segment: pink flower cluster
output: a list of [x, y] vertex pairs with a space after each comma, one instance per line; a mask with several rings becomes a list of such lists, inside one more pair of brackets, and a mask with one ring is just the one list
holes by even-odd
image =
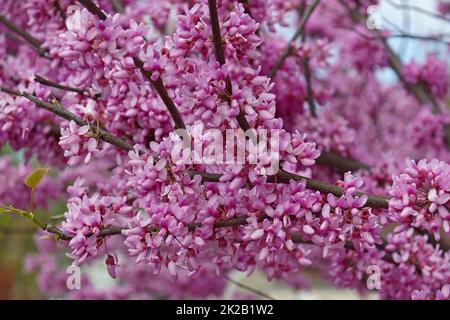
[[71, 121], [68, 128], [61, 128], [61, 135], [59, 144], [64, 151], [64, 156], [69, 158], [68, 165], [75, 166], [82, 162], [85, 164], [89, 163], [92, 157], [97, 158], [103, 157], [107, 150], [107, 145], [103, 144], [102, 149], [99, 148], [99, 142], [93, 133], [90, 125], [86, 125], [79, 128], [74, 121]]
[[438, 10], [442, 15], [446, 15], [450, 14], [450, 2], [449, 2], [446, 0], [439, 0], [438, 3]]
[[61, 223], [61, 228], [64, 233], [72, 237], [68, 245], [72, 250], [70, 257], [74, 259], [74, 263], [81, 264], [90, 259], [94, 258], [105, 249], [104, 243], [105, 239], [99, 236], [100, 231], [104, 228], [110, 227], [120, 222], [120, 216], [116, 217], [113, 213], [120, 214], [121, 208], [125, 208], [123, 199], [116, 199], [109, 197], [104, 197], [97, 194], [90, 197], [85, 195], [81, 198], [76, 199], [72, 199], [72, 202], [68, 203], [68, 210], [65, 214], [65, 221]]
[[389, 209], [393, 219], [401, 225], [396, 228], [397, 231], [402, 231], [409, 228], [414, 228], [426, 230], [433, 234], [436, 239], [440, 240], [440, 228], [442, 227], [446, 233], [450, 233], [450, 178], [450, 165], [435, 159], [431, 161], [423, 160], [416, 162], [412, 160], [408, 160], [405, 169], [402, 174], [394, 177], [394, 181], [390, 193], [393, 196], [389, 202]]
[[[387, 255], [391, 257], [395, 264], [391, 264], [385, 263], [381, 270], [384, 278], [381, 290], [381, 297], [387, 299], [409, 299], [417, 297], [417, 293], [421, 291], [438, 294], [441, 297], [445, 296], [445, 290], [444, 285], [449, 283], [450, 279], [450, 255], [441, 249], [435, 247], [428, 242], [428, 236], [422, 236], [414, 235], [413, 229], [403, 232], [389, 235], [385, 249]], [[399, 288], [396, 284], [399, 278], [403, 280], [403, 286]], [[437, 292], [444, 288], [444, 294], [440, 293]], [[417, 277], [418, 270], [420, 270], [421, 276]]]
[[423, 65], [413, 62], [410, 63], [404, 66], [403, 74], [406, 80], [412, 83], [417, 83], [422, 82], [426, 84], [434, 96], [441, 99], [447, 95], [449, 88], [449, 76], [447, 64], [443, 61], [438, 59], [435, 55], [429, 55], [425, 63]]

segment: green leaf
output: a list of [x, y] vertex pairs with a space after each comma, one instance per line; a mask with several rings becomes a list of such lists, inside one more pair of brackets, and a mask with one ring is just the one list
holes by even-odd
[[27, 176], [24, 182], [26, 186], [27, 186], [32, 189], [34, 189], [41, 181], [46, 175], [48, 173], [49, 169], [50, 168], [37, 168]]

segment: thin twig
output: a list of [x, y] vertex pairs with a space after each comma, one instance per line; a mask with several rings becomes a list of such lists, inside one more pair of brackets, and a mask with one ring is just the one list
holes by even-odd
[[104, 20], [106, 20], [107, 16], [106, 15], [93, 1], [89, 0], [78, 0], [88, 11], [94, 15], [96, 15], [99, 19]]
[[285, 60], [291, 53], [293, 43], [297, 40], [297, 38], [303, 34], [308, 20], [320, 2], [320, 0], [315, 0], [312, 4], [307, 7], [300, 22], [299, 27], [294, 35], [288, 43], [286, 47], [280, 57], [279, 57], [270, 71], [268, 75], [270, 78], [274, 79], [278, 70], [280, 69], [283, 64]]
[[81, 94], [85, 94], [88, 92], [84, 89], [76, 88], [65, 85], [60, 84], [49, 80], [42, 77], [38, 75], [35, 75], [34, 80], [44, 85], [52, 87], [63, 90], [68, 91], [76, 92]]
[[[420, 103], [429, 105], [432, 107], [432, 111], [436, 114], [440, 114], [441, 112], [439, 105], [434, 97], [430, 93], [425, 84], [421, 82], [416, 84], [414, 84], [406, 80], [403, 75], [403, 67], [404, 67], [400, 58], [390, 46], [387, 39], [383, 36], [379, 30], [371, 30], [380, 40], [386, 51], [388, 58], [388, 63], [405, 87]], [[350, 8], [344, 0], [338, 0], [347, 11], [351, 19], [356, 23], [361, 23], [365, 24], [367, 17], [363, 15], [360, 11]], [[445, 141], [448, 147], [450, 147], [450, 125], [444, 125], [445, 133]]]
[[116, 12], [121, 14], [125, 12], [125, 8], [122, 1], [120, 0], [111, 0], [113, 7]]
[[251, 292], [253, 293], [269, 300], [276, 300], [276, 299], [267, 294], [263, 292], [248, 286], [233, 279], [226, 275], [223, 275], [224, 278], [230, 282], [241, 288]]
[[428, 10], [424, 9], [424, 8], [408, 4], [398, 4], [390, 0], [385, 0], [386, 2], [395, 8], [400, 9], [412, 10], [420, 13], [434, 18], [439, 19], [448, 23], [450, 23], [450, 19], [444, 16]]
[[[217, 5], [216, 0], [208, 0], [208, 4], [210, 16], [215, 56], [217, 60], [221, 66], [225, 65], [226, 61], [222, 42], [222, 38], [220, 28], [220, 24], [217, 9]], [[250, 129], [251, 128], [245, 116], [243, 109], [239, 106], [239, 112], [236, 119], [241, 129], [249, 133], [252, 140], [256, 142], [256, 137]], [[231, 107], [232, 85], [229, 76], [227, 76], [226, 81], [226, 95], [228, 103]]]
[[47, 57], [47, 51], [43, 48], [41, 46], [41, 42], [35, 38], [8, 19], [2, 15], [0, 15], [0, 22], [16, 34], [18, 35], [22, 38], [32, 46], [33, 46], [40, 56], [45, 57]]
[[174, 102], [170, 97], [164, 84], [161, 76], [155, 81], [151, 79], [152, 73], [144, 69], [144, 65], [143, 61], [136, 57], [133, 59], [136, 66], [141, 72], [146, 79], [146, 80], [150, 82], [157, 92], [164, 103], [172, 118], [174, 122], [176, 129], [186, 129], [186, 126], [178, 109]]
[[[74, 121], [77, 125], [82, 126], [90, 124], [85, 120], [66, 109], [60, 106], [44, 102], [33, 95], [25, 92], [24, 91], [21, 95], [26, 98], [35, 103], [39, 107], [47, 110], [69, 121]], [[97, 128], [98, 132], [97, 133], [100, 139], [106, 142], [126, 151], [134, 150], [132, 146], [121, 139], [101, 128]]]

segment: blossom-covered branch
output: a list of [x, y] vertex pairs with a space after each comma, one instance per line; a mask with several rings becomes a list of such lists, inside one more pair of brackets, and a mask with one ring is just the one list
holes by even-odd
[[[218, 16], [216, 0], [208, 0], [208, 5], [211, 22], [212, 34], [213, 38], [214, 48], [215, 55], [217, 60], [221, 66], [225, 65], [225, 55], [222, 44], [222, 38], [220, 28], [220, 24]], [[239, 108], [239, 112], [236, 118], [240, 126], [245, 132], [251, 128], [246, 118], [242, 108]], [[232, 91], [232, 86], [230, 78], [227, 75], [226, 82], [226, 92], [227, 100], [229, 104], [231, 103]], [[253, 140], [255, 140], [253, 136]]]
[[[180, 129], [187, 129], [177, 107], [169, 95], [161, 77], [154, 79], [152, 77], [152, 73], [144, 69], [144, 62], [138, 57], [133, 57], [133, 60], [137, 68], [141, 71], [144, 76], [153, 86], [166, 106], [175, 124], [175, 128]], [[90, 0], [79, 0], [79, 2], [89, 10], [93, 14], [97, 16], [100, 20], [105, 20], [107, 17], [99, 7], [94, 3]]]
[[[47, 103], [37, 98], [33, 95], [26, 92], [20, 94], [34, 103], [39, 107], [48, 110], [56, 115], [69, 121], [73, 121], [79, 126], [86, 126], [90, 124], [87, 121], [74, 114], [68, 110], [59, 105]], [[128, 151], [134, 148], [121, 139], [115, 136], [103, 129], [99, 127], [95, 128], [95, 133], [98, 137], [104, 141], [113, 145], [121, 149]]]

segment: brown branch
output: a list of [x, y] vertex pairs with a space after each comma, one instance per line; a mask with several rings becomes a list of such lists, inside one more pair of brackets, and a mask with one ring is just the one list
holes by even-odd
[[[386, 51], [388, 58], [388, 62], [390, 66], [404, 86], [416, 99], [419, 103], [431, 105], [432, 111], [436, 114], [440, 114], [441, 112], [439, 105], [435, 99], [430, 93], [428, 89], [424, 83], [420, 83], [414, 84], [407, 81], [402, 74], [404, 67], [400, 58], [394, 51], [389, 44], [387, 39], [383, 36], [379, 30], [371, 30], [381, 41]], [[367, 17], [363, 15], [360, 11], [351, 8], [342, 0], [338, 0], [347, 11], [353, 22], [365, 24]], [[450, 148], [450, 125], [444, 125], [445, 133], [445, 142]]]
[[306, 96], [308, 104], [310, 108], [312, 116], [315, 118], [317, 117], [317, 113], [316, 109], [317, 109], [315, 101], [314, 94], [312, 86], [311, 71], [309, 63], [309, 59], [306, 57], [303, 58], [304, 74], [305, 78], [307, 87], [307, 96]]
[[263, 292], [248, 286], [233, 279], [226, 275], [223, 276], [223, 277], [230, 282], [236, 285], [236, 286], [251, 292], [253, 293], [269, 300], [276, 300], [276, 299], [267, 294]]
[[[47, 110], [69, 121], [74, 121], [77, 125], [82, 126], [90, 124], [85, 120], [66, 109], [58, 105], [47, 103], [39, 99], [33, 95], [25, 92], [20, 95], [26, 98], [33, 102], [39, 107]], [[133, 150], [133, 147], [129, 144], [105, 130], [99, 127], [97, 133], [100, 139], [106, 142], [126, 151]]]
[[[220, 28], [220, 24], [218, 16], [216, 0], [208, 0], [208, 4], [210, 16], [214, 48], [215, 56], [217, 60], [221, 66], [226, 64], [224, 51], [222, 43], [222, 38]], [[241, 129], [245, 131], [250, 133], [250, 136], [253, 141], [256, 141], [256, 137], [252, 131], [250, 130], [251, 128], [245, 116], [243, 109], [239, 106], [239, 112], [236, 119]], [[228, 103], [231, 107], [232, 85], [229, 76], [227, 76], [226, 81], [226, 94]]]
[[32, 46], [33, 46], [40, 56], [45, 57], [47, 57], [47, 51], [43, 48], [41, 46], [41, 42], [35, 38], [8, 19], [2, 15], [0, 15], [0, 22], [4, 25], [9, 29], [22, 38]]
[[49, 80], [42, 77], [38, 75], [35, 75], [34, 79], [35, 81], [47, 86], [52, 87], [63, 90], [68, 91], [76, 92], [82, 94], [86, 94], [87, 92], [87, 90], [78, 88], [76, 88], [65, 85], [60, 84]]
[[297, 38], [303, 34], [307, 23], [310, 17], [320, 2], [320, 0], [315, 0], [312, 4], [307, 7], [301, 19], [299, 27], [294, 35], [288, 43], [286, 47], [280, 57], [279, 57], [270, 71], [268, 75], [273, 80], [276, 75], [277, 71], [281, 68], [285, 60], [291, 53], [293, 43], [297, 40]]
[[[306, 181], [306, 187], [309, 189], [321, 192], [326, 194], [330, 193], [338, 197], [342, 196], [344, 194], [344, 190], [336, 185], [327, 183], [320, 181], [315, 180], [284, 171], [280, 170], [276, 175], [267, 176], [267, 183], [281, 183], [288, 184], [291, 180], [296, 181]], [[389, 199], [381, 196], [371, 195], [364, 193], [360, 192], [356, 192], [355, 195], [360, 196], [367, 195], [368, 199], [365, 206], [368, 207], [380, 209], [387, 209], [388, 207]], [[196, 175], [200, 175], [204, 182], [219, 182], [222, 175], [213, 173], [203, 173], [194, 171], [190, 171], [189, 173], [191, 177]]]
[[[160, 77], [155, 81], [151, 79], [152, 73], [144, 69], [144, 62], [137, 57], [133, 58], [136, 67], [138, 68], [146, 79], [146, 80], [150, 82], [155, 89], [166, 106], [173, 119], [176, 129], [186, 129], [184, 122], [175, 104], [172, 99], [169, 95], [161, 77]], [[99, 7], [94, 3], [90, 0], [78, 0], [81, 4], [87, 8], [91, 13], [97, 16], [100, 20], [105, 20], [107, 17]]]
[[105, 13], [91, 0], [78, 0], [78, 2], [82, 4], [90, 13], [96, 16], [100, 19], [102, 20], [106, 20], [107, 17]]
[[358, 161], [350, 158], [344, 157], [332, 151], [322, 151], [320, 156], [316, 159], [316, 163], [320, 165], [332, 166], [340, 170], [339, 171], [344, 173], [350, 171], [354, 172], [360, 170], [371, 171], [370, 165]]
[[121, 0], [111, 0], [113, 7], [116, 12], [121, 14], [125, 12], [125, 8]]
[[155, 89], [166, 106], [174, 122], [176, 129], [187, 129], [181, 115], [179, 112], [177, 107], [172, 99], [169, 95], [161, 77], [161, 76], [155, 81], [151, 79], [152, 73], [144, 69], [144, 65], [143, 61], [136, 57], [133, 59], [136, 66], [141, 72], [146, 79], [146, 80], [150, 82]]
[[218, 16], [216, 0], [208, 0], [208, 2], [211, 24], [213, 40], [214, 50], [217, 61], [222, 65], [226, 64], [225, 56], [222, 44], [222, 40], [220, 28], [220, 24]]

